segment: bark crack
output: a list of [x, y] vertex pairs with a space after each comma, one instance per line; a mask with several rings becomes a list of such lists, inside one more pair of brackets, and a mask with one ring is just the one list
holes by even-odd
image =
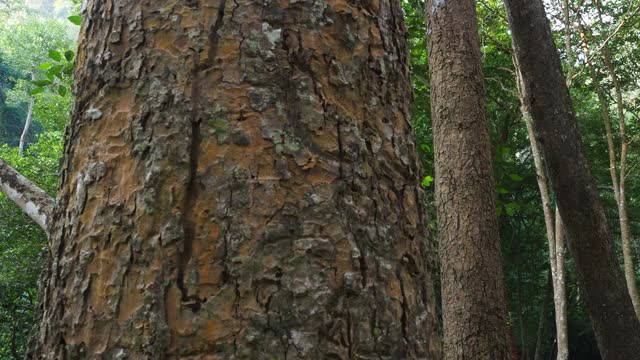
[[193, 248], [193, 243], [197, 235], [195, 213], [194, 209], [199, 195], [198, 174], [198, 167], [200, 155], [200, 146], [202, 142], [201, 126], [202, 118], [200, 103], [201, 96], [200, 91], [200, 76], [202, 72], [214, 67], [218, 49], [219, 31], [223, 23], [226, 0], [223, 0], [219, 7], [217, 17], [214, 23], [210, 28], [208, 53], [208, 57], [204, 64], [200, 64], [200, 53], [196, 52], [194, 56], [194, 65], [192, 77], [191, 98], [192, 105], [191, 114], [191, 137], [189, 161], [189, 174], [184, 198], [183, 219], [183, 225], [184, 239], [182, 252], [178, 258], [178, 264], [177, 285], [181, 293], [183, 302], [195, 312], [200, 309], [202, 301], [196, 294], [189, 294], [188, 290], [184, 283], [185, 270], [192, 258]]

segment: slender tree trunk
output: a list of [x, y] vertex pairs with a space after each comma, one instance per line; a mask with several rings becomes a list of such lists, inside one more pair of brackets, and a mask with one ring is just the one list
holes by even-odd
[[[554, 232], [555, 240], [552, 245], [556, 247], [554, 252], [556, 267], [556, 273], [554, 277], [556, 284], [554, 292], [554, 304], [556, 312], [557, 348], [557, 360], [569, 360], [568, 322], [567, 313], [567, 303], [565, 273], [565, 233], [560, 211], [556, 204], [555, 213], [555, 230]], [[572, 82], [573, 64], [573, 53], [571, 41], [571, 19], [569, 9], [569, 0], [564, 0], [563, 5], [565, 45], [565, 50], [567, 54], [567, 66], [566, 83], [567, 91], [569, 91]], [[529, 137], [536, 142], [534, 135]], [[538, 150], [538, 156], [540, 155]]]
[[554, 293], [554, 304], [556, 304], [556, 318], [557, 340], [558, 351], [557, 360], [569, 360], [568, 328], [566, 290], [565, 274], [564, 265], [565, 253], [564, 228], [559, 209], [556, 206], [555, 217], [555, 239], [554, 243], [555, 247], [556, 277], [556, 289]]
[[538, 324], [536, 339], [536, 346], [534, 354], [534, 360], [543, 360], [544, 351], [543, 346], [543, 341], [545, 330], [546, 321], [548, 308], [550, 302], [553, 294], [553, 280], [552, 275], [550, 270], [547, 277], [547, 284], [545, 288], [545, 294], [540, 313], [539, 317]]
[[[535, 136], [531, 115], [524, 91], [523, 81], [517, 60], [514, 60], [522, 114], [526, 125], [536, 171], [536, 175], [541, 197], [542, 204], [549, 249], [549, 258], [553, 287], [556, 331], [558, 342], [558, 349], [557, 360], [567, 360], [569, 355], [568, 340], [567, 310], [566, 301], [566, 288], [564, 270], [564, 250], [563, 233], [558, 234], [557, 231], [562, 231], [562, 227], [558, 227], [554, 217], [548, 185], [548, 180], [546, 175], [541, 152]], [[556, 218], [559, 216], [556, 206]]]
[[450, 359], [511, 359], [508, 345], [507, 309], [497, 220], [495, 213], [495, 195], [491, 161], [490, 143], [486, 113], [475, 4], [473, 0], [447, 1], [429, 0], [426, 5], [428, 17], [428, 34], [436, 177], [435, 181], [440, 243], [445, 358]]
[[27, 115], [19, 143], [19, 155], [23, 155], [28, 135], [31, 125], [33, 113], [34, 100], [31, 96], [28, 106]]
[[623, 261], [626, 283], [634, 308], [636, 316], [640, 317], [640, 295], [637, 287], [632, 255], [625, 193], [626, 183], [625, 179], [626, 175], [627, 141], [625, 132], [624, 113], [622, 106], [622, 96], [617, 77], [611, 59], [609, 47], [605, 44], [603, 48], [603, 55], [608, 73], [612, 77], [616, 93], [616, 97], [619, 122], [619, 130], [621, 138], [620, 165], [620, 172], [618, 176], [615, 158], [615, 146], [613, 142], [613, 134], [609, 112], [609, 107], [604, 90], [600, 83], [596, 68], [591, 59], [588, 38], [584, 26], [580, 23], [579, 28], [588, 67], [597, 95], [602, 114], [604, 120], [610, 160], [611, 177], [618, 211], [623, 253]]
[[435, 242], [426, 235], [424, 200], [419, 184], [421, 172], [410, 122], [411, 88], [402, 12], [397, 0], [354, 4], [345, 0], [272, 2], [210, 0], [173, 2], [124, 0], [117, 2], [88, 0], [76, 65], [76, 102], [68, 132], [61, 183], [50, 244], [50, 258], [41, 285], [41, 309], [28, 357], [42, 359], [110, 358], [271, 359], [354, 358], [438, 359], [441, 352], [434, 298]]
[[603, 206], [598, 197], [596, 184], [583, 150], [575, 116], [561, 67], [560, 61], [541, 0], [505, 0], [510, 27], [514, 41], [515, 52], [522, 75], [527, 104], [531, 110], [537, 139], [540, 141], [544, 157], [568, 239], [569, 248], [575, 261], [578, 280], [584, 291], [584, 297], [603, 359], [640, 359], [640, 324], [634, 313], [633, 306], [626, 290], [625, 280], [616, 258], [612, 237], [607, 227]]
[[[618, 119], [620, 140], [621, 144], [620, 151], [620, 167], [618, 204], [624, 265], [625, 277], [627, 282], [627, 286], [635, 309], [636, 314], [640, 319], [640, 295], [637, 287], [631, 243], [626, 198], [626, 181], [627, 173], [626, 169], [628, 145], [628, 140], [626, 136], [625, 113], [622, 92], [617, 73], [613, 64], [611, 51], [607, 41], [603, 48], [603, 56], [607, 71], [612, 80], [614, 86]], [[604, 24], [600, 0], [595, 0], [600, 22]]]
[[572, 79], [573, 59], [573, 53], [571, 41], [571, 20], [570, 13], [569, 0], [563, 0], [564, 31], [565, 43], [565, 49], [567, 56], [567, 68], [566, 83], [568, 88], [571, 88]]
[[579, 23], [578, 27], [584, 51], [587, 58], [587, 63], [592, 81], [593, 81], [605, 127], [605, 133], [607, 141], [609, 160], [609, 167], [616, 203], [619, 204], [620, 191], [619, 188], [619, 182], [617, 172], [615, 144], [614, 143], [608, 104], [595, 67], [591, 59], [586, 34], [583, 25]]

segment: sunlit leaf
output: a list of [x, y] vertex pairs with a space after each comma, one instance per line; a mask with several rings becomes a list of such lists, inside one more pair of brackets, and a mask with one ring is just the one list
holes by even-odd
[[82, 19], [82, 17], [78, 15], [72, 15], [74, 16], [69, 16], [67, 19], [71, 22], [76, 25], [81, 25]]

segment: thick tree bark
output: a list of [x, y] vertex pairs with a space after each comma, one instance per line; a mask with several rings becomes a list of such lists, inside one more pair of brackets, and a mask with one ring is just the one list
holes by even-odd
[[537, 137], [541, 144], [549, 175], [566, 231], [569, 247], [575, 261], [578, 280], [584, 291], [587, 308], [590, 315], [600, 350], [604, 359], [640, 359], [640, 324], [635, 315], [631, 301], [626, 290], [625, 281], [615, 255], [612, 236], [608, 231], [603, 207], [598, 197], [596, 185], [583, 150], [571, 101], [563, 76], [559, 58], [541, 0], [505, 0], [509, 21], [519, 65], [521, 69], [527, 102], [531, 110]]
[[91, 2], [87, 2], [76, 66], [76, 102], [67, 138], [59, 199], [52, 232], [50, 260], [42, 283], [41, 310], [28, 357], [46, 359], [104, 358], [279, 359], [336, 358], [439, 359], [440, 350], [434, 293], [435, 245], [427, 232], [419, 167], [410, 120], [411, 88], [402, 12], [396, 0], [353, 4], [345, 0], [284, 2], [236, 0]]
[[495, 195], [491, 161], [490, 141], [486, 114], [475, 4], [473, 0], [453, 1], [427, 0], [429, 57], [430, 68], [436, 179], [436, 202], [438, 215], [441, 263], [445, 358], [450, 359], [509, 359], [507, 311], [500, 245], [495, 207]]
[[0, 159], [0, 190], [7, 198], [13, 202], [28, 216], [39, 226], [46, 232], [48, 232], [48, 228], [54, 206], [54, 201], [48, 194], [8, 165], [4, 160]]

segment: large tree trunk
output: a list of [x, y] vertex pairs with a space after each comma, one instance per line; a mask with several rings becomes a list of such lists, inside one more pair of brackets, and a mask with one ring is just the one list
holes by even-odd
[[178, 358], [207, 359], [377, 358], [438, 359], [440, 350], [434, 294], [435, 244], [426, 231], [423, 193], [419, 186], [420, 169], [410, 122], [411, 89], [402, 12], [396, 0], [352, 4], [346, 0], [281, 2], [237, 0], [164, 2], [88, 1], [77, 59], [75, 91], [78, 95], [68, 133], [61, 185], [52, 233], [50, 259], [42, 284], [42, 309], [29, 357], [35, 358]]
[[428, 31], [436, 178], [435, 182], [440, 244], [445, 355], [447, 359], [507, 359], [511, 357], [508, 347], [507, 309], [497, 220], [495, 210], [495, 195], [491, 161], [490, 140], [486, 114], [475, 4], [473, 0], [453, 1], [429, 0], [426, 5], [429, 25]]
[[505, 0], [509, 21], [519, 65], [522, 73], [526, 100], [531, 110], [537, 138], [540, 142], [567, 235], [569, 247], [575, 261], [578, 280], [584, 290], [585, 300], [603, 359], [640, 359], [640, 324], [635, 315], [631, 301], [626, 290], [625, 281], [616, 258], [612, 238], [607, 227], [604, 209], [598, 197], [596, 185], [582, 147], [575, 116], [561, 68], [560, 61], [541, 0]]

